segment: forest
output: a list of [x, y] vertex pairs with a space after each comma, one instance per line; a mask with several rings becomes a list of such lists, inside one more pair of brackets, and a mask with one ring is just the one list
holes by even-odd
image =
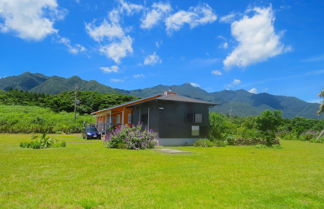
[[134, 100], [136, 97], [118, 94], [104, 93], [100, 93], [93, 91], [76, 91], [78, 92], [70, 91], [64, 92], [57, 94], [50, 94], [36, 93], [20, 90], [13, 90], [6, 91], [0, 90], [0, 105], [13, 105], [32, 106], [36, 106], [48, 108], [55, 112], [73, 112], [74, 110], [75, 101], [77, 102], [77, 106], [76, 111], [80, 114], [89, 114], [96, 111], [100, 109], [106, 108]]

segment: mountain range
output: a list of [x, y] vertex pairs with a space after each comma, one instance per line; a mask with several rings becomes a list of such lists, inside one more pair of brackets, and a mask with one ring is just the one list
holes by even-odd
[[170, 90], [189, 97], [209, 101], [217, 104], [216, 106], [211, 108], [211, 111], [219, 112], [225, 114], [241, 116], [257, 115], [261, 112], [268, 109], [273, 110], [280, 110], [283, 112], [283, 116], [289, 118], [300, 116], [310, 118], [324, 119], [324, 116], [318, 116], [316, 113], [320, 104], [309, 103], [294, 97], [284, 96], [280, 96], [264, 93], [253, 94], [245, 90], [225, 90], [217, 92], [207, 92], [199, 87], [195, 87], [188, 83], [180, 85], [174, 85], [170, 86], [162, 85], [155, 86], [151, 88], [147, 88], [134, 90], [125, 90], [113, 88], [99, 83], [96, 81], [86, 81], [77, 76], [66, 78], [55, 76], [46, 76], [42, 74], [26, 72], [20, 75], [0, 78], [0, 89], [6, 90], [13, 89], [49, 94], [56, 94], [65, 91], [69, 91], [73, 90], [77, 87], [81, 91], [95, 91], [103, 93], [114, 93], [125, 94], [140, 97], [145, 97]]

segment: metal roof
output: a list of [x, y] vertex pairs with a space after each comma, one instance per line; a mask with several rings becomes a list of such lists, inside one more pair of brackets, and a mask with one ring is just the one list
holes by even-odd
[[[125, 106], [129, 106], [134, 103], [139, 103], [137, 102], [141, 103], [142, 100], [146, 101], [147, 100], [151, 98], [152, 98], [152, 101], [155, 97], [160, 96], [162, 95], [160, 94], [156, 94], [158, 95], [155, 95], [148, 97], [136, 100], [135, 100], [125, 103], [111, 107], [96, 111], [97, 112], [90, 113], [93, 114], [99, 113], [101, 112], [110, 110], [120, 107]], [[149, 101], [151, 101], [150, 99]]]
[[197, 99], [195, 99], [179, 95], [175, 94], [171, 94], [169, 95], [164, 95], [160, 97], [156, 98], [156, 100], [160, 100], [175, 101], [181, 102], [196, 103], [211, 105], [215, 105], [217, 104], [213, 103]]
[[122, 104], [108, 108], [104, 109], [92, 113], [90, 114], [95, 114], [114, 109], [120, 107], [126, 106], [128, 107], [135, 106], [135, 105], [155, 100], [173, 101], [180, 102], [195, 103], [204, 104], [212, 106], [218, 105], [217, 104], [201, 100], [191, 98], [174, 94], [158, 94], [153, 96], [152, 96], [136, 100], [132, 101]]

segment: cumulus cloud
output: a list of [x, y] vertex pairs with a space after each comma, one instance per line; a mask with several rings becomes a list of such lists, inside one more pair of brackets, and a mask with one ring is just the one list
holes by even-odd
[[109, 44], [101, 46], [99, 50], [99, 51], [107, 57], [112, 59], [115, 63], [120, 63], [120, 60], [133, 52], [132, 43], [133, 39], [129, 36], [125, 36], [127, 37], [123, 37], [121, 40], [113, 42]]
[[234, 21], [238, 15], [237, 13], [233, 13], [233, 12], [229, 14], [221, 17], [219, 21], [225, 23], [230, 23]]
[[167, 31], [169, 33], [179, 30], [186, 24], [187, 24], [192, 28], [196, 27], [196, 26], [214, 22], [217, 18], [217, 17], [210, 6], [206, 4], [205, 4], [195, 7], [190, 7], [188, 11], [181, 10], [173, 14], [166, 18], [165, 22]]
[[255, 88], [251, 88], [251, 89], [247, 91], [250, 93], [256, 94], [257, 93], [257, 89]]
[[132, 15], [133, 13], [141, 11], [144, 7], [142, 5], [131, 3], [129, 3], [123, 0], [119, 0], [120, 6], [121, 7], [119, 9], [121, 13], [125, 12], [128, 15]]
[[90, 37], [94, 40], [101, 43], [99, 47], [99, 52], [103, 54], [108, 58], [112, 59], [115, 63], [120, 64], [121, 59], [129, 55], [133, 52], [132, 44], [134, 40], [130, 36], [125, 34], [124, 30], [120, 24], [120, 12], [123, 10], [130, 12], [137, 9], [136, 5], [129, 4], [124, 1], [120, 1], [121, 5], [122, 5], [120, 9], [114, 9], [109, 12], [107, 18], [105, 18], [101, 24], [96, 26], [94, 23], [90, 23], [86, 24], [86, 29]]
[[60, 43], [67, 47], [69, 52], [72, 54], [78, 54], [87, 50], [85, 47], [80, 44], [78, 44], [72, 45], [70, 39], [63, 37], [59, 37], [58, 42], [59, 43]]
[[228, 48], [228, 42], [225, 42], [221, 44], [220, 43], [219, 48], [226, 49]]
[[214, 75], [221, 76], [222, 74], [222, 72], [217, 70], [214, 70], [210, 73]]
[[97, 42], [100, 42], [99, 52], [103, 54], [108, 58], [112, 59], [115, 63], [119, 64], [121, 61], [121, 59], [133, 53], [133, 46], [132, 48], [133, 39], [130, 35], [126, 34], [125, 29], [121, 26], [120, 21], [122, 15], [131, 15], [144, 9], [142, 5], [130, 3], [123, 0], [119, 0], [119, 6], [113, 9], [108, 13], [108, 17], [104, 18], [101, 24], [95, 25], [94, 21], [85, 25], [87, 32], [91, 38]]
[[145, 57], [144, 61], [144, 65], [153, 65], [157, 64], [162, 63], [162, 61], [158, 55], [157, 55], [155, 51], [153, 54], [149, 55], [146, 57]]
[[189, 84], [194, 87], [199, 87], [201, 86], [197, 83], [191, 82]]
[[171, 5], [168, 3], [153, 3], [152, 8], [145, 14], [141, 20], [141, 28], [148, 29], [152, 28], [155, 25], [165, 17], [172, 9]]
[[58, 30], [54, 28], [54, 23], [58, 20], [63, 18], [63, 11], [58, 10], [58, 5], [56, 0], [2, 0], [0, 2], [0, 31], [4, 33], [10, 32], [14, 32], [17, 36], [23, 39], [30, 40], [35, 40], [35, 41], [44, 39], [47, 36], [58, 32]]
[[251, 17], [244, 15], [242, 19], [235, 21], [231, 24], [231, 32], [233, 36], [238, 42], [238, 46], [227, 56], [223, 62], [224, 66], [227, 67], [235, 66], [242, 67], [252, 64], [264, 61], [271, 57], [278, 55], [285, 52], [285, 51], [289, 50], [289, 47], [285, 47], [280, 41], [280, 36], [275, 32], [274, 27], [274, 20], [275, 20], [272, 9], [271, 7], [263, 8], [256, 7], [251, 10], [247, 11], [255, 14]]
[[109, 23], [105, 18], [101, 24], [97, 26], [94, 23], [90, 23], [86, 24], [86, 30], [90, 37], [99, 42], [104, 40], [106, 38], [110, 40], [111, 40], [115, 38], [122, 38], [125, 36], [124, 32], [122, 28], [119, 24], [120, 23], [116, 22]]
[[134, 73], [133, 78], [137, 79], [141, 78], [144, 78], [146, 76], [143, 74], [135, 74]]
[[228, 89], [238, 85], [241, 84], [241, 80], [237, 79], [233, 79], [233, 81], [227, 85], [226, 84], [226, 89]]
[[100, 71], [101, 70], [106, 73], [117, 73], [119, 71], [119, 67], [116, 65], [114, 65], [110, 67], [100, 67]]
[[113, 78], [109, 80], [111, 81], [109, 82], [120, 83], [125, 81], [122, 79]]

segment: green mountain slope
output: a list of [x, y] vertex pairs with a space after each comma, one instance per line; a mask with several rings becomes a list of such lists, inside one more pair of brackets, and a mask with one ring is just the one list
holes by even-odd
[[133, 90], [127, 91], [129, 90], [115, 89], [99, 83], [95, 81], [86, 81], [76, 76], [70, 78], [66, 78], [55, 76], [49, 77], [41, 74], [31, 73], [24, 73], [17, 76], [12, 76], [0, 79], [0, 89], [8, 90], [9, 89], [17, 89], [40, 93], [52, 94], [56, 94], [61, 92], [74, 90], [77, 85], [80, 91], [94, 91], [102, 93], [114, 93], [125, 94], [140, 97], [146, 97], [162, 93], [162, 92], [170, 90], [182, 95], [219, 104], [210, 110], [226, 114], [242, 116], [256, 115], [267, 109], [273, 110], [277, 109], [282, 111], [284, 116], [290, 118], [300, 116], [310, 118], [317, 118], [324, 119], [323, 115], [319, 117], [316, 113], [319, 105], [306, 102], [294, 97], [280, 96], [273, 95], [266, 93], [253, 94], [243, 90], [227, 90], [209, 93], [198, 87], [194, 87], [188, 83], [181, 85], [171, 85], [173, 86], [160, 85], [149, 88]]
[[117, 93], [117, 91], [112, 88], [109, 87], [101, 84], [95, 81], [87, 81], [83, 80], [77, 76], [74, 76], [70, 78], [64, 78], [56, 76], [54, 76], [49, 78], [45, 81], [39, 85], [29, 90], [32, 92], [39, 93], [55, 94], [60, 93], [62, 93], [61, 92], [74, 90], [77, 86], [80, 91], [94, 91], [102, 93]]
[[28, 91], [44, 82], [48, 79], [48, 77], [44, 75], [36, 73], [31, 73], [27, 72], [17, 76], [11, 76], [3, 78], [0, 79], [0, 89], [6, 90], [11, 89], [15, 89]]
[[6, 90], [11, 89], [15, 89], [29, 91], [37, 93], [54, 94], [60, 93], [66, 91], [70, 91], [75, 89], [75, 87], [78, 87], [80, 91], [94, 91], [102, 93], [119, 93], [119, 91], [112, 88], [99, 83], [96, 81], [87, 81], [83, 80], [77, 76], [74, 76], [70, 78], [66, 78], [55, 76], [49, 77], [41, 74], [35, 73], [28, 73], [28, 72], [17, 76], [13, 76], [7, 77], [0, 79], [0, 89]]
[[274, 110], [280, 110], [283, 112], [283, 116], [289, 118], [300, 116], [301, 117], [324, 119], [324, 115], [320, 116], [316, 114], [319, 104], [308, 103], [294, 97], [280, 96], [273, 95], [266, 93], [252, 94], [245, 90], [226, 90], [218, 92], [209, 93], [199, 88], [186, 83], [178, 86], [165, 86], [161, 85], [150, 88], [134, 90], [127, 92], [131, 95], [139, 97], [146, 97], [150, 95], [161, 93], [161, 92], [171, 90], [176, 92], [179, 94], [219, 104], [211, 109], [211, 111], [219, 112], [225, 114], [243, 116], [257, 115], [267, 109]]

